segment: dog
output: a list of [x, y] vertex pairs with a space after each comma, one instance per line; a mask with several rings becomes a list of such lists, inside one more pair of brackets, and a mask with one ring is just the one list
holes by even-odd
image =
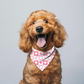
[[28, 56], [27, 61], [24, 68], [23, 73], [23, 78], [20, 82], [19, 84], [61, 84], [61, 77], [62, 79], [61, 71], [62, 71], [61, 67], [61, 63], [60, 56], [57, 49], [58, 48], [62, 47], [64, 44], [64, 42], [66, 39], [67, 34], [64, 27], [63, 27], [58, 19], [55, 19], [56, 15], [52, 13], [45, 10], [37, 10], [39, 11], [32, 12], [28, 18], [26, 22], [23, 26], [23, 27], [20, 32], [19, 47], [21, 50], [27, 53], [29, 53]]

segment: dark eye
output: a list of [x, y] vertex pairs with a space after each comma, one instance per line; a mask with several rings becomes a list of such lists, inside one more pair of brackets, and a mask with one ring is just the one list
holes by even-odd
[[35, 21], [32, 23], [35, 24], [37, 22]]
[[46, 23], [48, 23], [48, 21], [46, 20], [43, 21]]

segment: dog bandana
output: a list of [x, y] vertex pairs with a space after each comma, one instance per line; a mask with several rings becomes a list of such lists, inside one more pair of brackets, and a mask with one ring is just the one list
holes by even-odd
[[30, 56], [35, 65], [42, 71], [48, 66], [54, 57], [56, 52], [56, 51], [55, 47], [54, 47], [48, 51], [44, 52], [40, 51], [37, 50], [32, 47], [32, 53], [31, 51]]

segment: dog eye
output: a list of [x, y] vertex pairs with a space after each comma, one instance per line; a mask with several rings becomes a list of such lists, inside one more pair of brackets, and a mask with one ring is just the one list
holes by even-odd
[[46, 20], [43, 21], [46, 23], [48, 23], [48, 21]]
[[35, 24], [37, 22], [35, 21], [32, 23]]

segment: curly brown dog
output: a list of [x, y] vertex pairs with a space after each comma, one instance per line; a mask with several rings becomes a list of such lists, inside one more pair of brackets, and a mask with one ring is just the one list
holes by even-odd
[[[58, 19], [55, 19], [56, 16], [53, 13], [45, 11], [46, 10], [41, 10], [33, 12], [31, 14], [24, 25], [25, 26], [21, 29], [20, 33], [19, 48], [23, 51], [27, 53], [29, 53], [28, 56], [28, 58], [25, 66], [23, 72], [23, 78], [20, 82], [19, 84], [61, 84], [61, 77], [62, 79], [61, 72], [61, 65], [60, 56], [57, 50], [58, 49], [55, 49], [56, 51], [56, 52], [52, 60], [48, 66], [42, 71], [38, 68], [32, 60], [30, 56], [30, 55], [32, 51], [32, 47], [37, 50], [42, 52], [46, 52], [53, 48], [54, 45], [55, 47], [55, 48], [58, 48], [63, 46], [65, 40], [67, 35], [65, 30], [63, 26], [61, 24]], [[50, 57], [51, 56], [50, 54], [47, 58]], [[45, 59], [43, 60], [46, 60], [46, 57]]]

